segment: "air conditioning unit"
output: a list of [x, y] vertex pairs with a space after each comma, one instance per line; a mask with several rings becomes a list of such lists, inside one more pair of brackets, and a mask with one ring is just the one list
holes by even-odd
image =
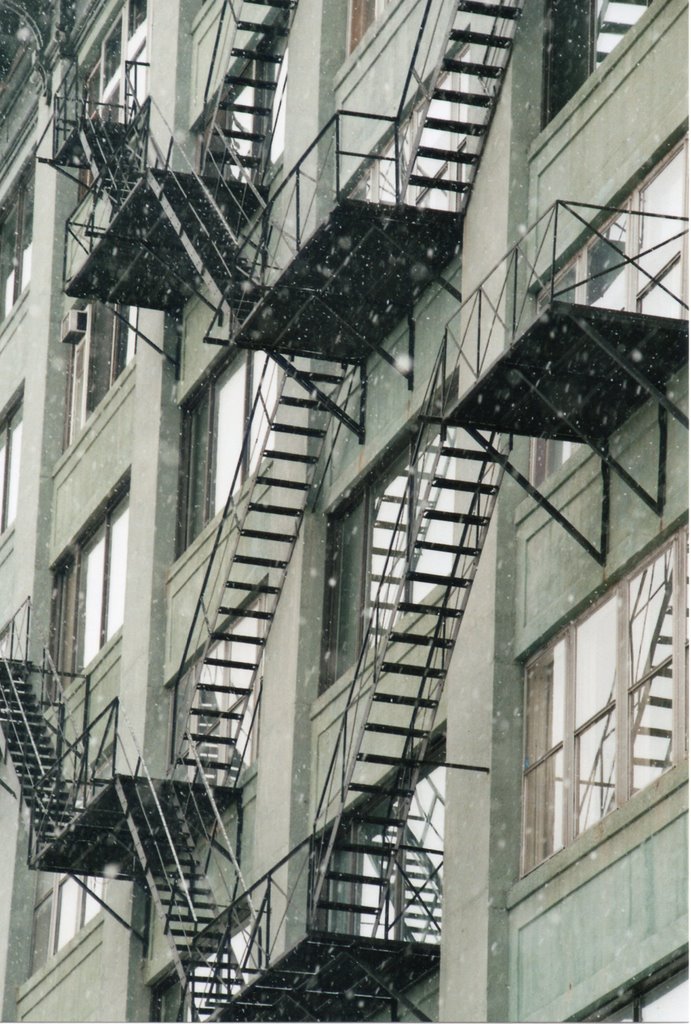
[[66, 344], [76, 345], [84, 338], [89, 329], [89, 309], [72, 309], [63, 317], [61, 332], [61, 341]]

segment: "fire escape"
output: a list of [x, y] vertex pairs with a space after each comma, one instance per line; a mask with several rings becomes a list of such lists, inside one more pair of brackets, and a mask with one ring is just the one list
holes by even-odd
[[[435, 746], [436, 715], [504, 473], [508, 473], [601, 565], [607, 557], [610, 478], [615, 474], [658, 516], [664, 509], [668, 417], [689, 424], [664, 389], [686, 358], [684, 303], [667, 316], [652, 316], [580, 301], [562, 273], [578, 241], [603, 240], [612, 249], [603, 274], [655, 272], [607, 238], [608, 211], [558, 202], [514, 247], [475, 292], [463, 300], [443, 273], [459, 249], [460, 228], [501, 88], [522, 3], [426, 0], [398, 110], [391, 117], [338, 110], [280, 184], [268, 186], [272, 133], [295, 0], [248, 0], [222, 8], [207, 89], [201, 162], [193, 169], [174, 149], [159, 149], [149, 129], [151, 101], [137, 102], [134, 85], [120, 117], [87, 108], [76, 64], [56, 98], [53, 163], [65, 172], [87, 174], [90, 186], [67, 224], [67, 294], [178, 312], [192, 296], [209, 310], [208, 342], [268, 352], [244, 435], [241, 458], [250, 480], [239, 490], [240, 461], [219, 524], [176, 682], [169, 772], [152, 779], [123, 705], [116, 700], [53, 744], [27, 679], [26, 657], [4, 656], [2, 725], [32, 816], [31, 862], [35, 868], [134, 879], [147, 889], [163, 926], [188, 1010], [195, 1019], [261, 1020], [366, 1019], [386, 1009], [426, 1020], [414, 991], [438, 968], [443, 876], [443, 770]], [[375, 356], [414, 385], [416, 299], [434, 282], [458, 299], [427, 384], [408, 465], [375, 512], [376, 549], [366, 630], [314, 814], [312, 834], [250, 887], [243, 881], [233, 827], [262, 690], [262, 659], [301, 524], [338, 430], [365, 435], [366, 361]], [[591, 538], [534, 488], [510, 460], [513, 434], [579, 441], [594, 450], [603, 468], [600, 536]], [[648, 399], [659, 409], [659, 469], [653, 494], [609, 451], [610, 436]], [[407, 359], [391, 353], [386, 338], [403, 319], [408, 323]], [[667, 217], [667, 241], [682, 237], [687, 226]], [[485, 765], [455, 765], [458, 770], [487, 772]]]

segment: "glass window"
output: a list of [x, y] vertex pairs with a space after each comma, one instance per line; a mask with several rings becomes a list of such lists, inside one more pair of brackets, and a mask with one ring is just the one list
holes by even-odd
[[[686, 553], [685, 536], [680, 534], [642, 567], [620, 582], [603, 602], [572, 625], [526, 666], [525, 691], [523, 830], [523, 871], [528, 871], [660, 775], [674, 763], [675, 742], [681, 747], [682, 738], [675, 737], [673, 714], [675, 696], [685, 684], [686, 664], [674, 662], [676, 602], [684, 600], [682, 585], [673, 572], [674, 561]], [[624, 748], [626, 764], [617, 769], [617, 756]], [[618, 731], [627, 737], [627, 742], [616, 744]]]
[[128, 500], [124, 499], [108, 510], [98, 528], [83, 542], [78, 542], [69, 557], [55, 573], [53, 593], [53, 654], [57, 665], [65, 672], [79, 671], [93, 659], [101, 648], [123, 625], [128, 527]]
[[[75, 879], [65, 875], [41, 873], [38, 877], [37, 888], [37, 897], [34, 913], [32, 941], [31, 971], [35, 972], [71, 940], [79, 931], [102, 907]], [[86, 882], [88, 889], [102, 899], [106, 884], [102, 878], [89, 878]]]
[[[207, 522], [223, 509], [231, 489], [239, 487], [258, 465], [266, 439], [265, 432], [277, 398], [278, 377], [275, 365], [270, 360], [266, 372], [261, 367], [267, 357], [248, 357], [243, 354], [208, 382], [184, 411], [181, 472], [178, 550], [182, 551], [199, 533]], [[248, 419], [254, 406], [255, 412], [248, 433]], [[254, 401], [259, 387], [261, 391], [260, 400]]]
[[349, 11], [349, 40], [348, 53], [352, 52], [357, 46], [369, 27], [375, 20], [377, 12], [377, 0], [350, 0]]
[[138, 323], [138, 308], [117, 305], [111, 309], [99, 303], [93, 303], [89, 308], [89, 326], [83, 338], [73, 346], [70, 355], [67, 382], [65, 432], [65, 446], [69, 445], [80, 433], [91, 413], [96, 409], [135, 354]]
[[0, 207], [0, 323], [9, 314], [17, 300], [29, 283], [31, 275], [34, 184], [33, 173], [23, 180], [4, 207]]
[[22, 404], [15, 406], [0, 423], [0, 533], [9, 528], [15, 520], [18, 512], [19, 478], [20, 471], [22, 436]]
[[570, 99], [591, 74], [608, 56], [638, 20], [653, 0], [580, 0], [549, 0], [546, 23], [545, 56], [545, 100], [544, 107], [545, 123], [549, 122]]

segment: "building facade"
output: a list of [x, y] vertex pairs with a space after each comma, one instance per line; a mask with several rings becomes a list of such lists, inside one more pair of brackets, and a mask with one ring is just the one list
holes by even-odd
[[4, 1020], [687, 1020], [687, 369], [688, 276], [687, 9], [683, 0], [82, 0], [0, 0], [0, 625], [0, 858], [0, 980]]

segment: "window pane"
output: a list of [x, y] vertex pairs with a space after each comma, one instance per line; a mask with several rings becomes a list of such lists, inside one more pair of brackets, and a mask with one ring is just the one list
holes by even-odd
[[75, 935], [79, 928], [79, 917], [80, 889], [77, 883], [72, 879], [68, 878], [60, 884], [58, 892], [56, 951], [63, 946]]
[[616, 673], [617, 645], [617, 597], [612, 597], [578, 627], [576, 633], [576, 727], [580, 726], [613, 699]]
[[673, 689], [672, 666], [671, 660], [632, 692], [630, 699], [630, 724], [631, 760], [632, 770], [631, 791], [636, 792], [646, 786], [671, 766], [674, 716], [673, 711]]
[[121, 54], [122, 49], [121, 42], [121, 24], [119, 18], [116, 26], [108, 37], [104, 45], [104, 70], [103, 77], [105, 90], [120, 70]]
[[0, 226], [0, 320], [9, 313], [14, 304], [17, 266], [17, 208], [15, 202], [6, 218]]
[[105, 541], [104, 530], [101, 529], [96, 538], [84, 552], [85, 580], [83, 595], [84, 604], [83, 613], [83, 625], [82, 664], [87, 665], [101, 647], [103, 607], [103, 592], [105, 561]]
[[233, 479], [237, 486], [242, 482], [242, 474], [235, 475], [242, 448], [245, 422], [246, 366], [244, 360], [240, 365], [236, 364], [220, 378], [216, 386], [216, 418], [214, 434], [215, 453], [213, 514], [224, 508]]
[[687, 974], [682, 974], [670, 979], [652, 990], [641, 998], [641, 1020], [649, 1022], [685, 1022], [689, 1020], [689, 984]]
[[601, 231], [603, 238], [598, 238], [587, 250], [587, 284], [586, 288], [587, 304], [604, 308], [617, 309], [625, 309], [627, 305], [626, 264], [624, 257], [627, 239], [627, 216], [623, 215]]
[[129, 0], [128, 35], [131, 39], [139, 26], [146, 20], [147, 8], [147, 4], [146, 0]]
[[352, 52], [358, 44], [369, 26], [375, 20], [376, 4], [376, 0], [351, 0], [350, 11], [350, 29], [349, 52]]
[[[98, 902], [89, 895], [85, 893], [84, 918], [84, 924], [91, 920], [102, 908]], [[104, 878], [94, 877], [96, 878], [87, 878], [86, 882], [90, 891], [103, 898], [104, 884]]]
[[527, 674], [526, 715], [526, 735], [525, 768], [529, 767], [552, 748], [563, 741], [564, 731], [564, 699], [566, 676], [566, 642], [562, 639], [550, 650], [531, 665]]
[[563, 752], [561, 748], [525, 775], [524, 783], [524, 870], [528, 871], [563, 846], [563, 814], [564, 792]]
[[409, 508], [408, 474], [406, 470], [393, 478], [379, 494], [374, 496], [374, 522], [371, 537], [370, 562], [370, 604], [378, 604], [381, 614], [376, 626], [380, 631], [386, 629], [393, 610], [399, 583], [404, 571], [404, 562], [407, 551]]
[[207, 391], [187, 415], [186, 432], [186, 446], [188, 458], [186, 522], [186, 542], [189, 543], [201, 530], [207, 519], [207, 487], [209, 448], [211, 443], [209, 424], [210, 397]]
[[22, 434], [22, 425], [21, 414], [17, 413], [14, 417], [9, 430], [9, 464], [7, 474], [7, 487], [6, 526], [12, 525], [16, 517], [18, 505], [19, 481]]
[[629, 686], [633, 685], [669, 658], [672, 653], [673, 594], [673, 548], [669, 547], [664, 553], [633, 579], [629, 585], [630, 620], [629, 627], [630, 675]]
[[110, 538], [110, 553], [108, 587], [108, 597], [106, 631], [106, 639], [110, 638], [123, 624], [126, 580], [128, 525], [129, 514], [128, 505], [118, 510], [111, 523]]
[[34, 182], [32, 177], [25, 188], [22, 205], [21, 248], [21, 252], [18, 257], [21, 261], [19, 290], [23, 291], [29, 283], [31, 275], [32, 255], [33, 202], [34, 198]]
[[599, 718], [576, 738], [577, 794], [577, 831], [582, 832], [600, 819], [614, 807], [615, 799], [615, 741], [614, 708], [610, 708], [606, 713]]
[[333, 682], [356, 661], [361, 634], [362, 579], [365, 521], [365, 503], [364, 499], [340, 517], [330, 522], [330, 547], [332, 554], [331, 568], [327, 584], [331, 594], [328, 630], [328, 648], [325, 653], [327, 681]]
[[[641, 270], [638, 275], [638, 292], [645, 292], [653, 279], [657, 279], [665, 268], [669, 267], [681, 253], [682, 239], [677, 237], [685, 227], [678, 220], [661, 217], [640, 216], [640, 256], [637, 262]], [[645, 214], [666, 214], [673, 218], [684, 214], [685, 174], [685, 153], [681, 150], [641, 192], [641, 211]], [[677, 316], [682, 312], [680, 305], [670, 297], [666, 299], [660, 289], [653, 289], [660, 294], [654, 298], [657, 303], [666, 303], [667, 308], [661, 310], [662, 314]], [[681, 267], [677, 278], [665, 283], [675, 295], [681, 296]], [[654, 300], [650, 297], [647, 311], [653, 312], [650, 303]]]
[[5, 510], [6, 478], [7, 446], [7, 434], [3, 431], [0, 435], [0, 531], [5, 529], [7, 525]]
[[34, 913], [32, 946], [31, 967], [32, 973], [45, 964], [51, 952], [50, 945], [50, 931], [53, 899], [52, 901], [52, 892], [35, 908]]

